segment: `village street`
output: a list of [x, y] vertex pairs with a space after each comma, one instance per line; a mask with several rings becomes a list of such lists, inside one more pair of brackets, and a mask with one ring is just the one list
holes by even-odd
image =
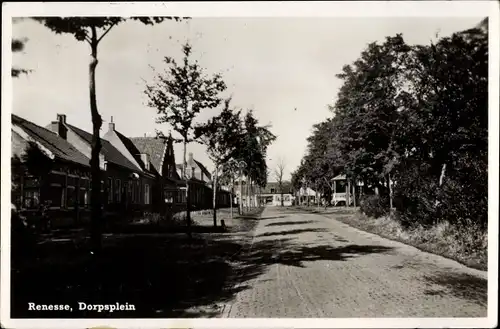
[[[411, 247], [360, 231], [333, 219], [349, 214], [345, 209], [331, 210], [327, 216], [303, 212], [290, 208], [266, 207], [256, 228], [252, 245], [243, 258], [246, 264], [261, 264], [265, 269], [259, 268], [259, 274], [243, 283], [241, 289], [230, 304], [226, 306], [223, 317], [241, 317], [486, 317], [487, 288], [486, 273], [468, 268], [450, 260], [423, 252]], [[256, 265], [248, 267], [247, 271], [256, 271]]]

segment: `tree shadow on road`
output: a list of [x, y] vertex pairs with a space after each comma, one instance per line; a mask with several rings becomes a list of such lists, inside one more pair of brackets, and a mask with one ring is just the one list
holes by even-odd
[[272, 216], [270, 217], [262, 217], [259, 219], [263, 220], [276, 219], [285, 218], [288, 216]]
[[267, 264], [265, 265], [279, 264], [298, 267], [305, 267], [304, 262], [321, 261], [321, 260], [332, 261], [345, 261], [355, 257], [376, 253], [385, 253], [390, 251], [394, 248], [374, 245], [350, 245], [338, 247], [328, 245], [310, 246], [306, 246], [294, 244], [291, 239], [282, 239], [278, 240], [263, 240], [253, 244], [252, 250], [244, 255], [244, 262], [248, 264]]
[[425, 276], [425, 280], [430, 284], [440, 286], [441, 290], [429, 289], [424, 292], [428, 295], [438, 295], [443, 296], [451, 294], [458, 298], [476, 302], [483, 306], [487, 306], [487, 287], [488, 283], [486, 279], [481, 278], [464, 273], [442, 272], [436, 274]]
[[[104, 249], [99, 258], [91, 256], [88, 245], [76, 245], [74, 241], [50, 242], [39, 246], [37, 258], [11, 271], [11, 318], [139, 318], [200, 317], [215, 317], [221, 312], [221, 304], [231, 300], [239, 291], [246, 289], [244, 282], [260, 275], [265, 270], [265, 266], [254, 266], [253, 271], [241, 275], [242, 264], [238, 262], [238, 256], [247, 246], [249, 242], [244, 236], [251, 232], [247, 232], [235, 240], [224, 234], [195, 235], [191, 240], [182, 234], [174, 235], [122, 235], [110, 236], [104, 240]], [[136, 311], [111, 313], [79, 310], [78, 301], [90, 304], [107, 304], [126, 303], [135, 305]], [[28, 310], [28, 302], [39, 304], [69, 304], [75, 312], [37, 312]], [[257, 225], [258, 221], [243, 221], [236, 231], [251, 230], [248, 226]]]
[[295, 225], [309, 224], [312, 223], [317, 222], [312, 220], [308, 220], [306, 221], [293, 221], [279, 222], [267, 224], [266, 227], [277, 226]]
[[[208, 234], [195, 236], [190, 240], [183, 234], [169, 236], [165, 235], [111, 236], [104, 240], [105, 244], [102, 255], [97, 259], [90, 255], [88, 246], [78, 246], [72, 241], [46, 244], [39, 246], [38, 254], [40, 258], [26, 263], [23, 268], [11, 268], [11, 318], [130, 318], [209, 317], [218, 316], [221, 304], [231, 301], [238, 292], [250, 288], [254, 279], [259, 277], [275, 264], [304, 267], [306, 262], [322, 260], [344, 261], [372, 253], [386, 252], [391, 248], [353, 245], [334, 247], [327, 244], [318, 246], [295, 244], [293, 239], [276, 237], [272, 239], [256, 241], [250, 246], [247, 232], [234, 239], [225, 234]], [[90, 304], [134, 304], [135, 312], [101, 312], [78, 310], [78, 301]], [[39, 304], [70, 304], [75, 312], [37, 312], [28, 310], [28, 302]], [[259, 221], [243, 221], [239, 230], [248, 230]]]
[[328, 230], [321, 228], [311, 228], [309, 229], [303, 229], [287, 230], [275, 232], [271, 232], [265, 233], [258, 235], [258, 237], [280, 236], [290, 235], [303, 233], [312, 232], [325, 232]]

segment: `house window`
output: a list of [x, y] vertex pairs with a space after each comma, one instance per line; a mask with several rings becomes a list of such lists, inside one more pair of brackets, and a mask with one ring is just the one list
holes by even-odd
[[145, 184], [144, 189], [144, 203], [146, 204], [150, 204], [150, 194], [149, 185], [147, 184]]
[[67, 192], [67, 197], [66, 204], [68, 208], [72, 208], [75, 206], [76, 200], [76, 190], [74, 186], [68, 186], [66, 190]]
[[274, 194], [275, 193], [275, 189], [271, 188], [271, 194]]
[[39, 204], [39, 196], [40, 198], [39, 191], [37, 190], [28, 191], [30, 190], [26, 191], [24, 191], [24, 207], [28, 209], [30, 209], [37, 208]]
[[84, 206], [88, 204], [87, 200], [88, 198], [88, 193], [85, 188], [80, 188], [79, 199], [79, 204], [80, 206]]
[[113, 202], [113, 186], [112, 179], [113, 178], [109, 177], [107, 179], [107, 186], [108, 204], [114, 203]]
[[122, 202], [121, 201], [121, 181], [120, 179], [116, 179], [115, 182], [115, 201], [118, 203]]

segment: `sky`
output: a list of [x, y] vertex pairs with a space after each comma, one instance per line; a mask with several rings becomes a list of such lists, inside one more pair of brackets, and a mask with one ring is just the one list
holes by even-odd
[[[234, 108], [252, 109], [260, 124], [269, 125], [278, 139], [268, 149], [267, 166], [273, 171], [281, 159], [285, 165], [285, 179], [290, 179], [290, 173], [297, 168], [307, 148], [306, 138], [311, 134], [313, 124], [320, 122], [331, 116], [328, 106], [333, 104], [342, 82], [334, 76], [346, 65], [354, 62], [369, 43], [400, 33], [409, 44], [427, 44], [436, 39], [436, 34], [446, 36], [478, 24], [483, 17], [429, 18], [354, 18], [350, 17], [330, 18], [282, 18], [194, 18], [186, 22], [167, 22], [154, 26], [145, 26], [135, 22], [126, 22], [114, 28], [102, 41], [99, 47], [96, 82], [98, 108], [104, 120], [102, 135], [106, 133], [111, 115], [117, 130], [129, 137], [154, 136], [157, 129], [167, 133], [171, 127], [155, 124], [156, 110], [148, 107], [144, 91], [146, 83], [153, 79], [153, 69], [162, 71], [164, 55], [180, 59], [182, 44], [189, 40], [193, 46], [193, 56], [209, 74], [221, 73], [228, 88], [223, 96], [231, 96]], [[38, 23], [28, 20], [13, 23], [13, 37], [28, 39], [24, 51], [13, 55], [13, 65], [33, 70], [30, 74], [13, 80], [13, 112], [43, 127], [56, 119], [57, 113], [67, 114], [67, 122], [91, 132], [91, 124], [88, 85], [88, 67], [90, 50], [87, 43], [77, 41], [71, 35], [56, 35]], [[188, 145], [188, 151], [211, 170], [213, 167], [202, 144]], [[196, 121], [202, 122], [217, 114], [218, 109], [203, 111]], [[182, 145], [178, 144], [175, 148], [177, 162], [181, 162]]]

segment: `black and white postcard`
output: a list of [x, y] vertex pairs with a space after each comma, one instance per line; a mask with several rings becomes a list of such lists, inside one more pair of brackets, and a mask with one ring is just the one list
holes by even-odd
[[6, 328], [168, 328], [492, 328], [498, 324], [498, 207], [499, 3], [491, 1], [336, 1], [328, 2], [294, 2], [2, 3], [2, 117], [1, 325]]

